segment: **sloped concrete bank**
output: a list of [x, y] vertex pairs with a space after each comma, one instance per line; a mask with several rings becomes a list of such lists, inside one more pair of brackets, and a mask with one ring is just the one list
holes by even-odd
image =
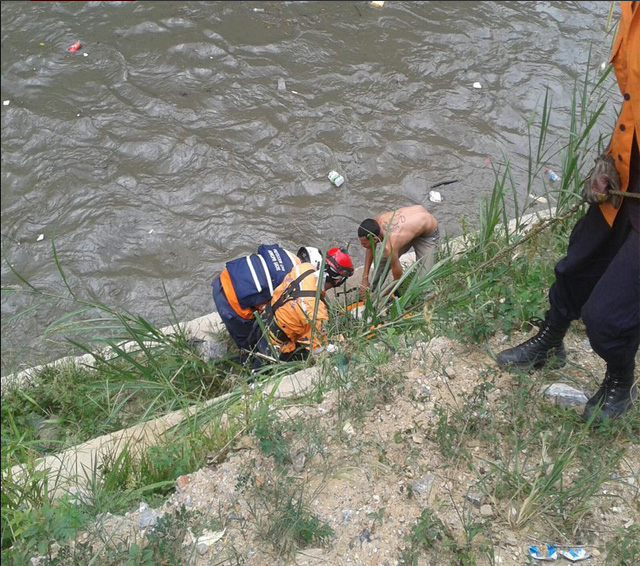
[[[99, 437], [67, 449], [60, 453], [43, 458], [36, 463], [36, 471], [49, 470], [49, 491], [55, 496], [71, 491], [82, 492], [85, 486], [95, 477], [106, 457], [116, 458], [125, 447], [134, 448], [137, 454], [159, 442], [165, 432], [196, 412], [224, 399], [219, 398], [208, 401], [204, 406], [177, 411], [123, 430]], [[93, 355], [87, 354], [82, 356], [62, 358], [51, 363], [27, 369], [16, 374], [2, 376], [2, 393], [16, 387], [25, 388], [33, 384], [39, 373], [46, 367], [56, 367], [73, 364], [79, 367], [92, 367], [96, 361]], [[303, 393], [311, 388], [319, 377], [318, 370], [312, 367], [295, 373], [283, 379], [278, 385], [265, 384], [265, 394], [269, 394], [274, 386], [278, 387], [276, 395], [280, 397], [292, 397]], [[180, 329], [193, 338], [207, 339], [224, 328], [219, 315], [214, 312], [179, 325]], [[520, 224], [529, 227], [539, 220], [550, 216], [554, 211], [543, 211], [528, 216], [520, 220]], [[362, 268], [358, 268], [348, 284], [348, 288], [357, 287], [361, 278]], [[411, 252], [402, 257], [402, 264], [406, 267], [415, 261], [415, 255]], [[463, 242], [458, 238], [452, 242], [452, 253], [459, 253], [462, 249]], [[15, 479], [26, 471], [19, 465], [10, 470]], [[179, 328], [169, 326], [162, 329], [165, 334], [175, 333]], [[515, 229], [515, 220], [508, 225], [510, 231]], [[124, 347], [136, 347], [136, 343], [127, 343]]]

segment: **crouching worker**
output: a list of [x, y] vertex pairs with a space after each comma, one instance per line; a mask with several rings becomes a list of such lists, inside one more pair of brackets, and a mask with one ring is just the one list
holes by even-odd
[[319, 353], [326, 345], [326, 330], [325, 323], [329, 320], [328, 310], [324, 300], [325, 292], [330, 289], [342, 285], [354, 272], [353, 263], [348, 253], [343, 248], [333, 247], [328, 250], [324, 259], [324, 267], [321, 273], [322, 257], [314, 248], [303, 248], [298, 252], [298, 256], [307, 259], [289, 272], [280, 286], [274, 290], [273, 298], [255, 323], [252, 338], [256, 350], [261, 356], [255, 360], [253, 368], [257, 367], [267, 358], [272, 358], [275, 351], [280, 361], [287, 361], [306, 358], [310, 353]]
[[246, 350], [250, 349], [249, 337], [252, 331], [256, 312], [265, 306], [271, 299], [274, 291], [281, 283], [294, 266], [299, 264], [301, 260], [290, 252], [277, 245], [261, 245], [256, 253], [227, 262], [224, 269], [212, 282], [214, 302], [218, 313], [238, 348]]

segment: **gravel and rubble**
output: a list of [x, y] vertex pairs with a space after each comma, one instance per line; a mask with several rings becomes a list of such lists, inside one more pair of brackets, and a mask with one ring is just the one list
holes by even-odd
[[[544, 520], [516, 530], [510, 518], [517, 510], [507, 501], [496, 499], [481, 484], [499, 450], [471, 437], [465, 443], [470, 455], [469, 462], [443, 456], [437, 435], [438, 416], [443, 408], [460, 409], [461, 399], [490, 377], [493, 386], [487, 394], [488, 403], [497, 402], [512, 386], [513, 374], [497, 369], [490, 353], [504, 346], [504, 338], [497, 336], [484, 347], [475, 347], [445, 338], [416, 343], [409, 354], [396, 354], [386, 366], [377, 368], [381, 376], [400, 372], [402, 385], [360, 417], [343, 419], [340, 393], [329, 390], [316, 405], [290, 405], [278, 410], [289, 452], [285, 469], [259, 449], [259, 440], [253, 433], [240, 437], [224, 461], [177, 478], [174, 493], [155, 510], [142, 501], [138, 509], [121, 517], [107, 516], [97, 521], [92, 536], [104, 543], [142, 543], [169, 516], [185, 509], [200, 521], [188, 529], [183, 539], [184, 563], [199, 566], [218, 564], [244, 564], [248, 566], [278, 566], [288, 564], [315, 566], [393, 566], [402, 564], [400, 556], [423, 509], [432, 509], [447, 530], [462, 540], [469, 525], [476, 525], [493, 550], [477, 557], [477, 564], [520, 565], [527, 563], [527, 547], [543, 542]], [[578, 540], [593, 556], [586, 564], [604, 564], [603, 547], [615, 529], [628, 529], [640, 521], [638, 505], [640, 447], [630, 442], [625, 460], [627, 468], [617, 470], [603, 487], [609, 499], [597, 499], [589, 514], [588, 540]], [[261, 529], [269, 512], [268, 497], [285, 482], [289, 485], [305, 485], [309, 511], [332, 528], [334, 535], [324, 542], [286, 554], [276, 551]], [[545, 378], [571, 385], [578, 393], [595, 389], [604, 369], [599, 358], [583, 348], [583, 338], [572, 334], [567, 340], [569, 363], [564, 370], [555, 370]], [[418, 565], [450, 563], [435, 550], [421, 554]], [[306, 437], [299, 433], [305, 424], [317, 434]], [[552, 540], [560, 535], [550, 529], [546, 535]], [[574, 397], [566, 411], [576, 410]], [[89, 535], [84, 532], [77, 540], [86, 540]]]

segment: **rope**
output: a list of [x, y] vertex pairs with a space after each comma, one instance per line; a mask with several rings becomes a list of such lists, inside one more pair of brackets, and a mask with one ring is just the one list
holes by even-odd
[[640, 193], [632, 193], [620, 191], [610, 190], [609, 189], [608, 193], [613, 195], [620, 196], [628, 198], [631, 198], [640, 199]]

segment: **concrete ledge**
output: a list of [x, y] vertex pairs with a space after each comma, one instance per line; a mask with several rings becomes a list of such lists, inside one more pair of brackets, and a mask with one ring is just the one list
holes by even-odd
[[[170, 429], [196, 413], [232, 397], [233, 393], [228, 393], [198, 406], [176, 411], [155, 419], [87, 441], [56, 454], [39, 459], [32, 472], [46, 472], [48, 491], [52, 499], [67, 494], [85, 494], [94, 481], [100, 481], [100, 470], [107, 459], [115, 460], [124, 449], [129, 449], [133, 458], [140, 457], [147, 448], [161, 443], [165, 434]], [[316, 367], [310, 367], [285, 377], [275, 383], [267, 382], [263, 386], [263, 396], [273, 394], [275, 398], [287, 398], [299, 396], [312, 390], [321, 375]], [[26, 481], [29, 471], [23, 464], [11, 467], [10, 476], [16, 482]], [[222, 423], [226, 423], [226, 415], [222, 415]], [[9, 475], [6, 471], [3, 475], [3, 480]]]

